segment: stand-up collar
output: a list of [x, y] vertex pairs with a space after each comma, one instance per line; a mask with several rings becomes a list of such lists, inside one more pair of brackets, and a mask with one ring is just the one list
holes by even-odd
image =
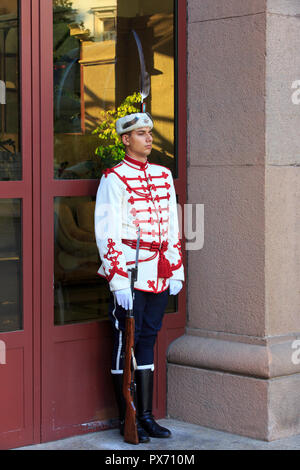
[[138, 169], [143, 170], [147, 168], [148, 164], [148, 160], [147, 159], [144, 163], [137, 160], [131, 157], [126, 154], [124, 158], [124, 161]]

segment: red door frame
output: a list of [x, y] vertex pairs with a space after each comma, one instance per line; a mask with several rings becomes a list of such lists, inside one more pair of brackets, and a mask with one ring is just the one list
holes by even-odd
[[[53, 228], [54, 214], [53, 199], [57, 196], [76, 196], [95, 195], [99, 182], [94, 180], [76, 181], [58, 181], [53, 179], [53, 81], [52, 0], [20, 0], [21, 8], [20, 24], [21, 44], [20, 53], [21, 59], [22, 141], [23, 180], [18, 182], [0, 182], [0, 198], [22, 198], [23, 246], [23, 291], [24, 331], [0, 334], [0, 339], [6, 341], [8, 364], [0, 367], [0, 378], [3, 367], [8, 367], [11, 350], [16, 350], [23, 355], [24, 364], [23, 379], [23, 425], [9, 433], [0, 433], [0, 448], [8, 448], [57, 439], [102, 428], [105, 424], [96, 417], [88, 422], [55, 423], [55, 401], [53, 397], [58, 386], [55, 381], [57, 374], [56, 365], [53, 358], [56, 346], [74, 344], [79, 341], [93, 343], [96, 354], [100, 353], [105, 356], [111, 337], [111, 329], [108, 323], [94, 323], [54, 326], [53, 317], [53, 261], [54, 257]], [[186, 200], [186, 0], [178, 0], [178, 156], [178, 178], [174, 181], [182, 206]], [[184, 333], [186, 293], [185, 287], [179, 296], [178, 313], [166, 315], [156, 346], [156, 361], [159, 365], [155, 377], [154, 412], [158, 418], [166, 415], [166, 364], [164, 359], [170, 342]], [[97, 349], [97, 344], [103, 345], [101, 349]]]
[[[68, 422], [58, 424], [60, 417], [56, 413], [56, 407], [61, 408], [60, 404], [54, 399], [59, 385], [56, 381], [57, 365], [54, 360], [57, 354], [57, 349], [61, 348], [68, 355], [68, 348], [80, 342], [101, 343], [109, 334], [108, 324], [102, 325], [97, 322], [59, 326], [54, 325], [53, 269], [54, 265], [54, 198], [60, 196], [87, 196], [96, 194], [98, 182], [91, 180], [84, 180], [66, 181], [54, 180], [53, 151], [54, 147], [53, 108], [53, 24], [52, 20], [53, 9], [51, 1], [40, 0], [40, 31], [42, 31], [40, 42], [41, 51], [40, 55], [41, 97], [40, 119], [41, 127], [41, 183], [43, 189], [41, 195], [41, 251], [42, 255], [41, 272], [42, 350], [42, 398], [41, 441], [47, 441], [85, 432], [99, 429], [104, 425], [95, 418], [82, 423], [78, 421], [76, 414], [79, 411], [74, 409], [74, 414]], [[80, 356], [72, 356], [75, 362], [80, 360]], [[78, 380], [77, 387], [81, 386]], [[99, 363], [99, 376], [101, 366]], [[97, 375], [97, 369], [93, 373]]]
[[[41, 197], [41, 233], [42, 237], [41, 248], [43, 254], [42, 259], [41, 287], [42, 297], [42, 342], [43, 346], [42, 363], [42, 441], [56, 439], [102, 427], [103, 423], [91, 420], [88, 427], [83, 427], [76, 418], [76, 411], [70, 423], [61, 423], [55, 427], [55, 418], [52, 411], [56, 405], [53, 396], [56, 392], [55, 373], [48, 372], [56, 369], [52, 359], [55, 355], [55, 350], [59, 344], [63, 351], [68, 348], [67, 344], [88, 340], [100, 343], [112, 336], [109, 323], [92, 323], [61, 326], [53, 326], [53, 261], [54, 257], [53, 228], [53, 201], [55, 196], [82, 196], [95, 195], [99, 182], [93, 180], [59, 181], [53, 179], [53, 115], [48, 111], [53, 109], [53, 73], [52, 50], [53, 46], [52, 9], [52, 2], [43, 0], [40, 4], [40, 11], [41, 49], [41, 152], [43, 164], [41, 168], [41, 179], [43, 191]], [[186, 71], [185, 65], [186, 39], [186, 5], [184, 1], [179, 0], [179, 9], [178, 14], [179, 24], [178, 53], [179, 51], [178, 69], [179, 99], [178, 152], [181, 157], [178, 163], [179, 177], [175, 182], [180, 204], [184, 204], [186, 200]], [[164, 326], [159, 336], [156, 348], [156, 361], [158, 365], [155, 377], [155, 392], [154, 411], [157, 417], [163, 417], [166, 413], [166, 366], [165, 361], [157, 358], [165, 358], [167, 349], [171, 341], [184, 333], [185, 319], [185, 288], [179, 297], [179, 309], [177, 313], [167, 315], [164, 322]], [[80, 360], [74, 356], [74, 361]]]
[[[22, 181], [8, 181], [0, 182], [0, 199], [13, 198], [22, 200], [21, 212], [22, 222], [22, 274], [23, 302], [23, 329], [15, 332], [0, 333], [0, 340], [5, 342], [6, 348], [6, 365], [0, 365], [0, 396], [2, 413], [0, 430], [0, 450], [27, 444], [33, 442], [33, 347], [32, 342], [33, 338], [32, 295], [32, 208], [32, 133], [30, 117], [31, 111], [31, 2], [24, 0], [20, 0], [19, 21], [20, 46], [19, 50], [21, 79], [20, 84], [21, 114], [22, 118], [20, 127], [21, 131], [22, 175]], [[13, 399], [17, 402], [12, 405]]]

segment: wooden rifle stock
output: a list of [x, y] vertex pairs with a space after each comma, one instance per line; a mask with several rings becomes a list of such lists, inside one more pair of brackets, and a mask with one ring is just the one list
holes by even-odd
[[126, 321], [126, 325], [125, 336], [126, 340], [125, 351], [125, 356], [123, 380], [123, 393], [126, 405], [126, 409], [124, 429], [124, 441], [133, 444], [139, 444], [136, 421], [136, 410], [134, 402], [135, 385], [134, 380], [134, 369], [132, 365], [132, 360], [134, 344], [134, 339], [135, 321], [133, 316], [127, 316]]
[[[135, 363], [134, 353], [135, 331], [135, 322], [133, 308], [127, 311], [125, 333], [125, 353], [123, 377], [123, 394], [126, 405], [126, 410], [124, 428], [124, 441], [133, 444], [138, 444], [139, 442], [136, 420], [136, 408], [134, 403], [135, 387], [134, 375]], [[135, 267], [130, 270], [131, 274], [131, 278], [130, 280], [132, 296], [134, 302], [134, 284], [137, 279], [138, 273], [138, 263], [140, 239], [140, 227], [138, 227], [138, 232]]]

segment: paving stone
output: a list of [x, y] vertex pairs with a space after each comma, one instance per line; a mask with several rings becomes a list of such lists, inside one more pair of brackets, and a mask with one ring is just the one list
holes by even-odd
[[19, 450], [114, 450], [122, 451], [149, 450], [167, 451], [174, 450], [281, 450], [300, 450], [300, 435], [295, 436], [270, 442], [261, 441], [195, 425], [170, 419], [163, 419], [158, 421], [161, 425], [170, 428], [173, 436], [169, 439], [154, 439], [153, 437], [149, 443], [136, 446], [125, 443], [119, 433], [117, 429], [82, 435], [47, 443], [19, 448]]

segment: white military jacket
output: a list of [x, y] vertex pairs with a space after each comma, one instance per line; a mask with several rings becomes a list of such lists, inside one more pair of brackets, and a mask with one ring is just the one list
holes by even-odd
[[135, 283], [135, 289], [156, 293], [162, 292], [169, 288], [169, 278], [184, 281], [184, 272], [178, 221], [176, 195], [171, 171], [163, 166], [147, 162], [143, 163], [126, 155], [121, 163], [105, 171], [101, 179], [97, 194], [95, 212], [95, 232], [97, 245], [102, 263], [98, 272], [99, 276], [107, 278], [111, 292], [130, 287], [130, 278], [129, 269], [134, 267], [136, 258], [136, 246], [138, 227], [140, 227], [140, 244], [138, 270], [138, 277]]

